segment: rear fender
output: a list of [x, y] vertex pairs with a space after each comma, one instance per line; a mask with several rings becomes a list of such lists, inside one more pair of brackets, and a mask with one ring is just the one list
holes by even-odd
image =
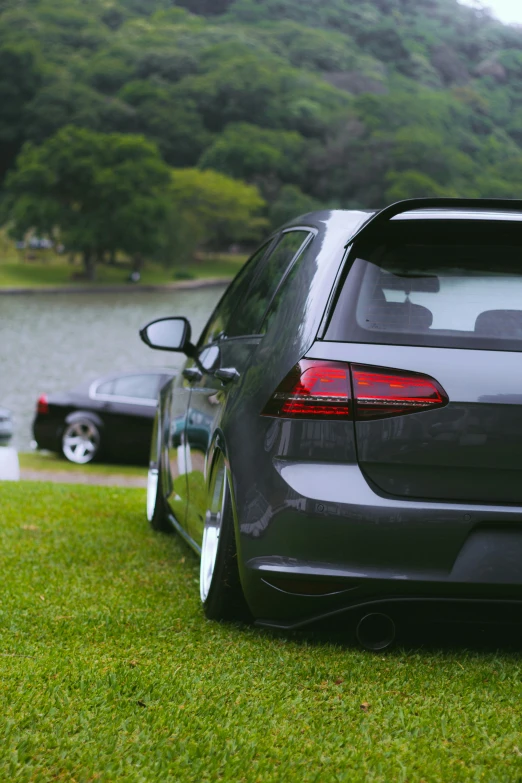
[[83, 411], [75, 411], [67, 415], [64, 422], [66, 426], [68, 425], [82, 419], [87, 419], [93, 422], [98, 428], [101, 432], [104, 428], [104, 423], [102, 419], [95, 413], [91, 411]]
[[224, 436], [221, 430], [216, 430], [213, 436], [212, 442], [207, 453], [207, 464], [210, 468], [206, 473], [207, 489], [209, 489], [212, 472], [219, 458], [223, 457], [227, 476], [234, 527], [236, 550], [240, 575], [242, 570], [241, 545], [241, 541], [233, 476]]

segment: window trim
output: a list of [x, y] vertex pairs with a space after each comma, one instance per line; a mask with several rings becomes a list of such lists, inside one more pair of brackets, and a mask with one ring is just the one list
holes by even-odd
[[351, 258], [353, 247], [352, 243], [344, 248], [344, 252], [337, 271], [323, 316], [321, 322], [316, 339], [320, 340], [324, 340], [337, 303], [340, 297], [345, 280], [356, 258]]
[[286, 229], [281, 232], [281, 238], [278, 243], [282, 240], [284, 235], [290, 233], [298, 231], [307, 232], [307, 235], [294, 255], [287, 268], [280, 280], [264, 312], [260, 325], [261, 332], [259, 334], [263, 337], [266, 332], [262, 330], [265, 325], [268, 314], [277, 295], [283, 286], [299, 258], [305, 253], [309, 246], [314, 240], [319, 232], [318, 229], [305, 226], [297, 226]]

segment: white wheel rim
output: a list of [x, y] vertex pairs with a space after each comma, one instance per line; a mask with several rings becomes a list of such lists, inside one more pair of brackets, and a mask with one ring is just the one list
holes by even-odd
[[218, 553], [226, 493], [226, 484], [225, 469], [223, 468], [216, 478], [211, 497], [210, 507], [206, 513], [201, 553], [200, 574], [200, 595], [202, 603], [206, 601], [210, 591]]
[[159, 473], [157, 468], [152, 468], [148, 470], [147, 491], [147, 518], [149, 522], [152, 520], [155, 508], [157, 496], [158, 480]]
[[87, 420], [80, 420], [69, 425], [65, 431], [62, 442], [63, 446], [63, 452], [68, 460], [77, 464], [85, 464], [92, 461], [98, 450], [100, 441], [99, 433], [95, 425]]

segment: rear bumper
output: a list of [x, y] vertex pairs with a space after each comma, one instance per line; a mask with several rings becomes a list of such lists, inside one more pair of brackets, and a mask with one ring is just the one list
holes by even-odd
[[515, 625], [522, 628], [522, 597], [518, 599], [444, 598], [412, 597], [397, 596], [385, 598], [370, 599], [330, 612], [325, 611], [316, 615], [295, 621], [276, 620], [260, 618], [255, 621], [257, 626], [281, 630], [294, 631], [325, 623], [335, 630], [353, 627], [365, 615], [376, 613], [387, 615], [397, 623], [403, 622], [424, 624], [445, 623], [456, 623], [460, 625]]
[[285, 502], [265, 515], [262, 528], [240, 527], [243, 588], [254, 615], [262, 624], [277, 627], [300, 627], [328, 616], [336, 616], [391, 602], [395, 606], [460, 606], [464, 617], [470, 608], [522, 604], [522, 507], [411, 501], [384, 497], [376, 493], [356, 465], [332, 465], [276, 461], [277, 470], [287, 489]]
[[39, 448], [57, 452], [61, 450], [61, 437], [63, 430], [63, 422], [59, 422], [51, 418], [47, 415], [43, 415], [37, 414], [33, 422], [33, 436]]

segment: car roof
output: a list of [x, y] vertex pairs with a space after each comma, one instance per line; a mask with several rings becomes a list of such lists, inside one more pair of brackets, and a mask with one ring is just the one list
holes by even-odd
[[363, 233], [367, 233], [371, 229], [389, 221], [440, 220], [462, 220], [522, 222], [522, 200], [506, 199], [467, 199], [447, 198], [421, 199], [403, 200], [380, 210], [327, 210], [312, 212], [299, 216], [285, 224], [279, 231], [302, 227], [312, 227], [322, 232], [332, 225], [339, 229], [341, 223], [346, 231], [346, 241], [351, 241]]
[[356, 227], [361, 225], [374, 215], [376, 214], [376, 210], [350, 210], [333, 209], [310, 212], [299, 216], [289, 221], [278, 230], [286, 230], [291, 228], [306, 227], [312, 227], [320, 230], [332, 222], [344, 221], [347, 227], [352, 226]]

